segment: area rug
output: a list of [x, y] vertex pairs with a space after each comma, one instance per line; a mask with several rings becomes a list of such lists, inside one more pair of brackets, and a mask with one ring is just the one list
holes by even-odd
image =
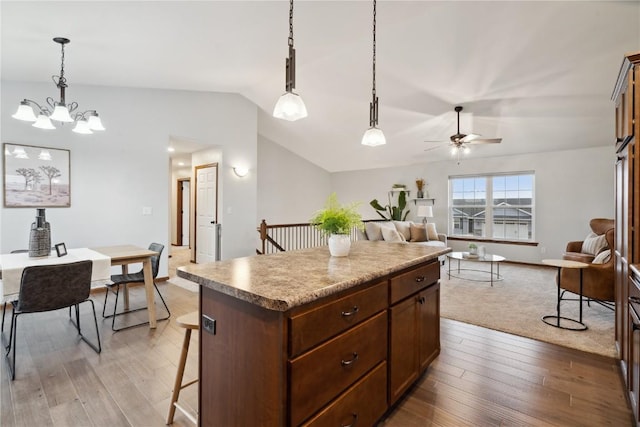
[[[556, 315], [557, 288], [555, 283], [556, 268], [500, 263], [500, 274], [504, 280], [494, 282], [492, 287], [489, 282], [474, 281], [454, 277], [448, 278], [448, 263], [441, 269], [441, 316], [447, 318], [585, 351], [611, 357], [616, 357], [614, 330], [615, 316], [613, 311], [594, 303], [589, 306], [583, 302], [583, 321], [589, 328], [585, 331], [573, 331], [560, 329], [543, 323], [541, 318], [546, 315]], [[579, 303], [575, 301], [563, 301], [561, 307], [562, 316], [579, 319]], [[489, 273], [461, 270], [459, 276], [468, 279], [489, 280]], [[490, 265], [461, 261], [461, 268], [468, 269], [489, 270]], [[452, 265], [451, 274], [458, 276], [456, 261]]]

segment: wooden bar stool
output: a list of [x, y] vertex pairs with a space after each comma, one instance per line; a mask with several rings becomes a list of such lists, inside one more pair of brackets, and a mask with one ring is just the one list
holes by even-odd
[[182, 382], [185, 368], [192, 330], [199, 330], [199, 311], [195, 311], [176, 318], [176, 324], [180, 327], [185, 328], [185, 334], [181, 353], [176, 376], [167, 421], [167, 425], [172, 424], [174, 417], [176, 408], [180, 410], [187, 418], [197, 425], [198, 424], [197, 415], [195, 417], [177, 401], [181, 390], [189, 386], [198, 382], [198, 378], [183, 385]]

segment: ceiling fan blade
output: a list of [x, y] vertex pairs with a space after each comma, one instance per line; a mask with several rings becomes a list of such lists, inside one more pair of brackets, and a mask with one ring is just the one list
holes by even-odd
[[463, 137], [460, 141], [464, 143], [471, 142], [481, 137], [481, 135], [471, 133], [473, 134], [469, 134]]
[[475, 139], [468, 142], [468, 143], [473, 144], [481, 144], [500, 143], [502, 140], [502, 138], [478, 138], [480, 139]]
[[448, 146], [449, 144], [445, 142], [442, 143], [442, 144], [435, 146], [424, 149], [425, 152], [431, 151], [437, 149]]

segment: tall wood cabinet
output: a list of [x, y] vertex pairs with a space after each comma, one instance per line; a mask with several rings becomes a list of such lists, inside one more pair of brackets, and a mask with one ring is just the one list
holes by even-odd
[[640, 52], [625, 56], [615, 87], [612, 99], [615, 103], [616, 146], [615, 179], [615, 210], [616, 232], [615, 246], [616, 324], [615, 338], [623, 375], [637, 425], [640, 418], [640, 335], [637, 330], [640, 326], [640, 283], [632, 277], [633, 265], [639, 266], [640, 262], [640, 155], [638, 151], [638, 137], [640, 129]]

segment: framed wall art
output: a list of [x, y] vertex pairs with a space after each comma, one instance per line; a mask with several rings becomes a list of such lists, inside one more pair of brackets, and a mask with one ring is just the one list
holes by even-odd
[[16, 207], [70, 207], [70, 150], [9, 143], [3, 143], [4, 173], [4, 206], [9, 208]]

